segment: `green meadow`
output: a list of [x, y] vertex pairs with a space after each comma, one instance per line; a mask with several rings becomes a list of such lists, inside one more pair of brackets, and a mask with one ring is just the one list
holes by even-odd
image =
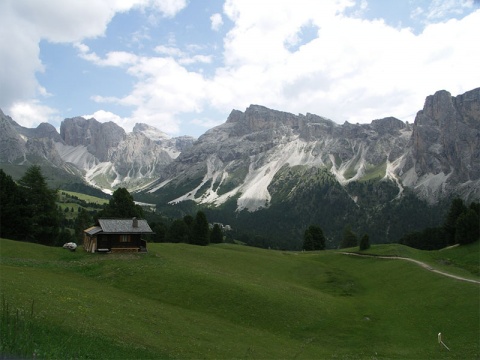
[[[74, 251], [0, 239], [1, 341], [0, 354], [26, 358], [82, 359], [351, 359], [480, 359], [480, 285], [456, 280], [429, 271], [411, 262], [343, 255], [335, 251], [308, 252], [286, 252], [226, 244], [203, 247], [183, 244], [149, 244], [148, 254], [87, 254], [80, 248]], [[372, 247], [369, 251], [376, 254], [424, 257], [434, 266], [440, 266], [478, 280], [478, 243], [468, 247], [459, 247], [425, 254], [406, 247], [386, 245]], [[437, 335], [440, 331], [449, 351], [438, 344]]]

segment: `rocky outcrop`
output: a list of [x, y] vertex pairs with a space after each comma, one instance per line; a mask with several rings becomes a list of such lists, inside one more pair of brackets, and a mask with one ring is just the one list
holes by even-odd
[[33, 157], [40, 159], [55, 166], [61, 166], [62, 160], [55, 148], [55, 141], [62, 141], [59, 134], [53, 126], [47, 123], [42, 123], [36, 128], [29, 129], [21, 126], [9, 117], [4, 115], [0, 109], [0, 162], [11, 163], [22, 163]]
[[112, 151], [111, 160], [118, 172], [124, 176], [131, 178], [153, 177], [158, 173], [157, 168], [162, 167], [170, 163], [172, 159], [167, 152], [158, 144], [147, 137], [143, 133], [137, 132], [133, 132], [127, 135], [126, 139], [123, 141]]
[[20, 159], [23, 159], [26, 153], [25, 145], [26, 141], [15, 129], [15, 125], [18, 125], [11, 118], [7, 116], [0, 110], [0, 162], [8, 163], [12, 163]]
[[405, 185], [415, 187], [420, 195], [431, 200], [435, 200], [447, 194], [457, 191], [464, 197], [469, 198], [479, 192], [480, 166], [480, 87], [454, 98], [449, 92], [442, 90], [426, 98], [423, 110], [418, 112], [414, 123], [409, 153], [406, 157], [405, 165], [399, 172]]
[[101, 123], [94, 119], [85, 119], [81, 117], [66, 119], [61, 123], [60, 135], [53, 126], [47, 123], [42, 123], [36, 128], [28, 128], [22, 127], [0, 110], [0, 162], [6, 163], [25, 164], [40, 163], [71, 169], [73, 165], [78, 171], [83, 172], [84, 179], [91, 184], [106, 189], [111, 189], [118, 186], [133, 188], [139, 187], [159, 176], [163, 168], [179, 155], [182, 150], [191, 147], [195, 139], [191, 137], [170, 138], [159, 130], [145, 124], [137, 124], [132, 133], [128, 134], [120, 127], [113, 122]]
[[161, 188], [162, 196], [173, 203], [188, 200], [206, 204], [221, 205], [231, 198], [237, 199], [238, 209], [256, 210], [269, 205], [275, 187], [270, 186], [277, 174], [288, 173], [285, 169], [297, 167], [326, 169], [344, 187], [353, 182], [375, 179], [393, 181], [400, 196], [406, 186], [431, 203], [448, 196], [462, 196], [465, 200], [480, 199], [480, 88], [455, 97], [443, 90], [426, 98], [424, 107], [417, 115], [413, 126], [393, 117], [374, 120], [369, 124], [338, 124], [326, 118], [314, 114], [298, 115], [270, 109], [259, 105], [251, 105], [245, 111], [233, 110], [225, 123], [209, 130], [197, 140], [188, 136], [171, 138], [154, 127], [138, 123], [130, 135], [114, 123], [100, 123], [94, 119], [74, 118], [63, 120], [59, 133], [50, 124], [41, 124], [35, 129], [24, 128], [0, 112], [0, 161], [14, 163], [25, 161], [30, 156], [36, 156], [58, 166], [63, 162], [71, 163], [81, 170], [88, 181], [102, 188], [113, 188], [117, 186], [138, 187], [151, 182], [148, 192], [157, 193]]
[[[210, 130], [200, 137], [193, 147], [184, 151], [172, 164], [167, 167], [157, 183], [172, 188], [186, 188], [186, 193], [170, 200], [174, 203], [185, 200], [192, 200], [202, 203], [222, 204], [232, 197], [238, 197], [238, 209], [253, 211], [268, 205], [272, 195], [268, 189], [275, 175], [285, 166], [327, 167], [341, 184], [371, 177], [383, 178], [393, 176], [391, 163], [395, 162], [403, 155], [412, 131], [404, 122], [394, 118], [376, 120], [370, 124], [349, 124], [339, 125], [328, 119], [311, 114], [303, 115], [296, 115], [269, 109], [263, 106], [251, 105], [244, 112], [233, 110], [225, 123]], [[163, 186], [157, 185], [150, 191], [159, 190]], [[169, 192], [163, 188], [161, 192]]]
[[480, 89], [476, 89], [453, 98], [447, 91], [440, 91], [426, 99], [425, 106], [418, 114], [413, 126], [393, 117], [375, 120], [368, 124], [337, 124], [330, 120], [313, 114], [299, 115], [273, 110], [257, 105], [251, 105], [245, 111], [233, 110], [225, 123], [210, 130], [200, 137], [193, 147], [184, 151], [164, 172], [150, 191], [154, 193], [160, 189], [164, 195], [172, 189], [185, 189], [183, 194], [172, 191], [171, 203], [187, 200], [218, 205], [233, 197], [237, 198], [237, 210], [245, 209], [252, 211], [268, 206], [274, 188], [269, 187], [277, 173], [286, 166], [291, 168], [297, 166], [327, 168], [343, 186], [354, 181], [374, 179], [388, 179], [396, 185], [400, 197], [405, 187], [409, 187], [420, 196], [434, 202], [443, 197], [457, 195], [469, 199], [480, 199], [480, 142], [479, 128], [480, 124]]
[[172, 138], [163, 132], [154, 127], [147, 124], [137, 123], [133, 129], [133, 133], [140, 133], [144, 135], [148, 138], [161, 146], [163, 150], [167, 151], [170, 157], [174, 159], [183, 151], [191, 147], [196, 140], [194, 137], [188, 136], [184, 136]]
[[94, 119], [86, 119], [79, 117], [66, 119], [62, 123], [60, 129], [60, 135], [66, 145], [73, 146], [77, 146], [82, 145], [87, 147], [87, 150], [102, 162], [107, 161], [109, 157], [109, 150], [118, 146], [120, 142], [124, 140], [126, 136], [125, 130], [113, 122], [101, 123]]
[[28, 154], [32, 156], [39, 157], [46, 161], [46, 162], [58, 167], [62, 166], [64, 162], [58, 152], [55, 145], [54, 141], [49, 138], [45, 137], [43, 138], [33, 138], [29, 139], [26, 143], [26, 149]]

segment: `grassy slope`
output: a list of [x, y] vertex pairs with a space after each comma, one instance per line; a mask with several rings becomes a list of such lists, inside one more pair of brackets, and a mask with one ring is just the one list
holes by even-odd
[[62, 192], [72, 196], [76, 196], [77, 197], [81, 200], [92, 203], [100, 204], [101, 205], [105, 204], [109, 202], [109, 200], [85, 194], [64, 190], [59, 190], [59, 194], [63, 193]]
[[[36, 323], [46, 327], [45, 336], [39, 336], [37, 347], [40, 355], [58, 357], [59, 353], [47, 349], [59, 336], [67, 342], [70, 355], [63, 357], [94, 358], [136, 357], [141, 358], [370, 358], [407, 359], [479, 358], [479, 286], [452, 280], [424, 270], [412, 263], [345, 256], [331, 251], [312, 253], [279, 252], [232, 245], [201, 247], [178, 244], [150, 244], [147, 255], [91, 255], [80, 250], [74, 253], [61, 249], [4, 240], [0, 240], [1, 264], [0, 278], [1, 290], [7, 301], [20, 308], [29, 309], [34, 299]], [[437, 332], [442, 332], [451, 352], [442, 351], [436, 341]], [[100, 342], [93, 341], [93, 336], [100, 336]]]
[[[436, 251], [428, 251], [415, 249], [410, 247], [398, 244], [390, 244], [374, 245], [368, 250], [361, 252], [366, 254], [405, 257], [412, 258], [426, 263], [430, 265], [434, 268], [440, 270], [464, 277], [478, 280], [480, 275], [480, 241], [467, 245], [450, 247]], [[358, 248], [347, 249], [353, 252], [357, 252]]]

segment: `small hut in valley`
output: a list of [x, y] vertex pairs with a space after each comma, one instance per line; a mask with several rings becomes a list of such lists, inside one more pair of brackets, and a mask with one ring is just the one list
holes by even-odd
[[134, 219], [98, 219], [98, 225], [84, 230], [84, 236], [83, 247], [88, 252], [147, 252], [146, 241], [141, 238], [143, 234], [151, 234], [153, 233], [146, 220]]

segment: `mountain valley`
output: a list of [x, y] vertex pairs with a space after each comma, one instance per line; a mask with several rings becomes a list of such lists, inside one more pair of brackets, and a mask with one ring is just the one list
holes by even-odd
[[186, 136], [171, 138], [150, 125], [139, 124], [128, 134], [113, 122], [101, 123], [94, 119], [72, 118], [63, 120], [59, 133], [52, 125], [44, 123], [33, 129], [24, 128], [0, 111], [0, 166], [5, 169], [32, 164], [39, 164], [69, 174], [68, 183], [74, 179], [107, 192], [123, 186], [134, 193], [137, 200], [156, 204], [157, 210], [169, 216], [183, 216], [199, 208], [205, 209], [211, 220], [231, 225], [235, 229], [249, 234], [251, 244], [297, 249], [303, 232], [310, 223], [320, 224], [326, 233], [330, 248], [335, 246], [344, 227], [349, 225], [358, 232], [369, 233], [374, 242], [393, 242], [406, 231], [438, 225], [445, 214], [445, 204], [456, 196], [468, 202], [480, 200], [480, 87], [455, 97], [443, 90], [427, 97], [423, 109], [418, 112], [413, 125], [392, 117], [374, 120], [369, 124], [340, 124], [315, 114], [295, 115], [252, 104], [244, 111], [232, 110], [225, 123], [209, 130], [197, 139]]

